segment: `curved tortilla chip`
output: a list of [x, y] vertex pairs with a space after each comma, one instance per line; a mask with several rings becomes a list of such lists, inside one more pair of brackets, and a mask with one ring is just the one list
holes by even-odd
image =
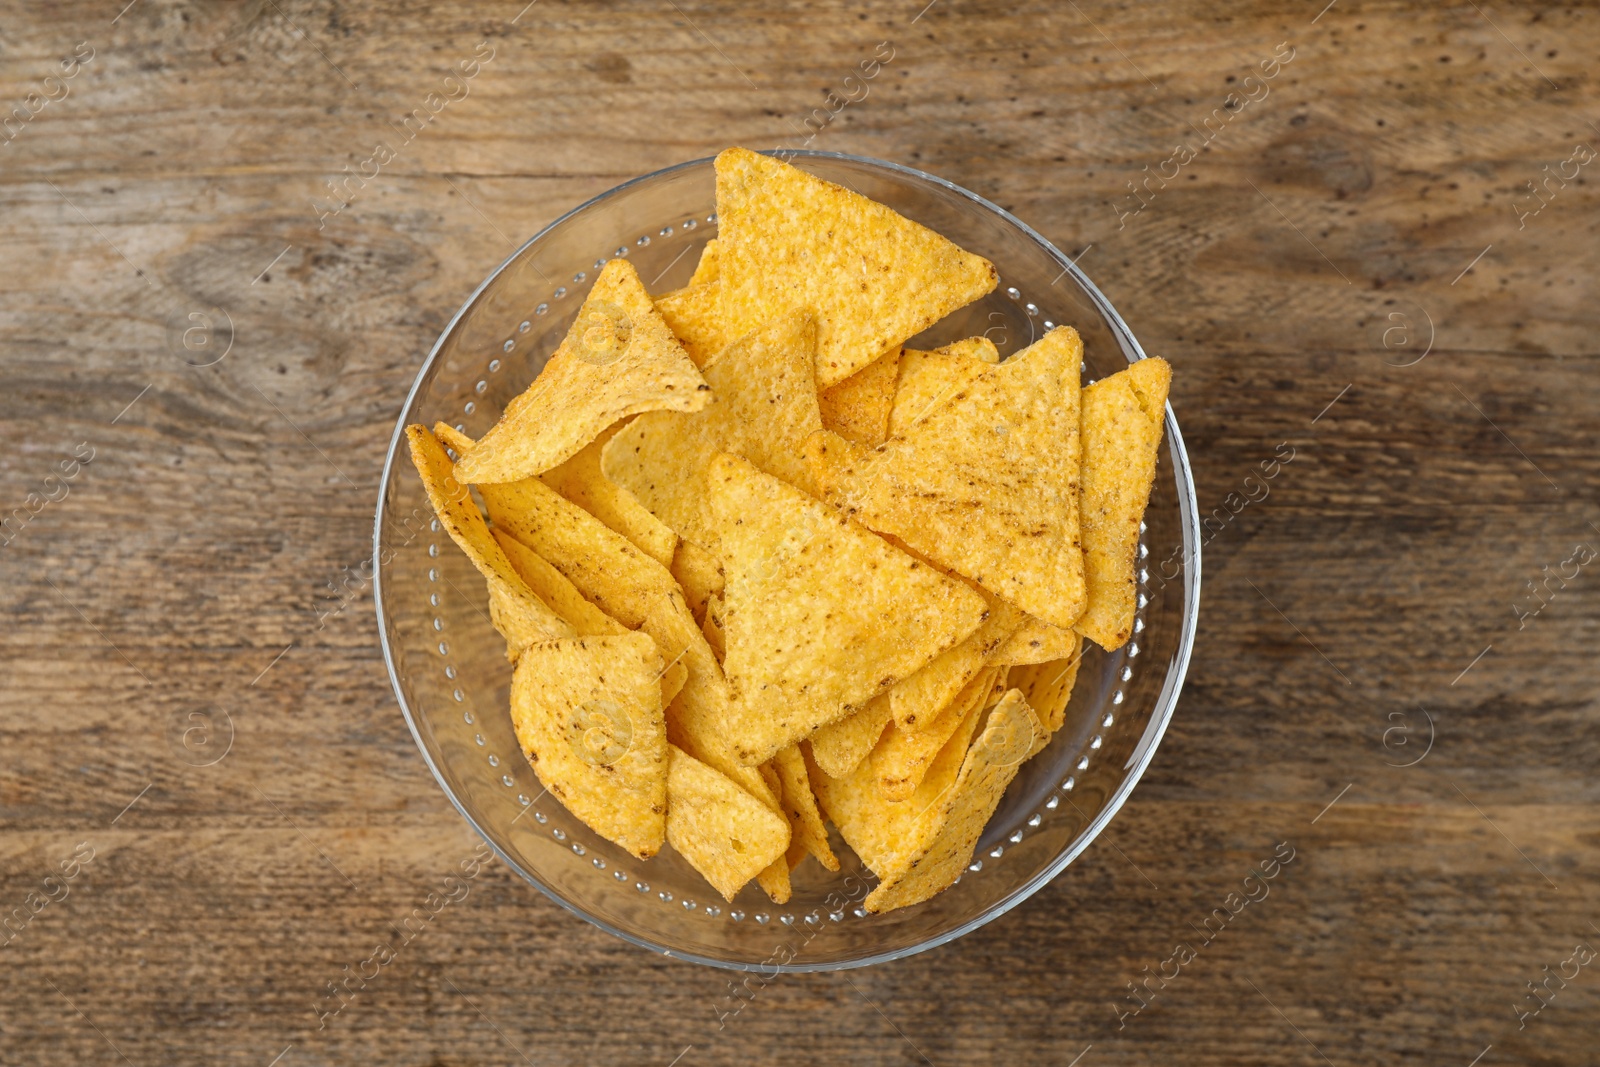
[[1010, 684], [1022, 692], [1030, 707], [1034, 708], [1044, 728], [1052, 734], [1061, 728], [1064, 722], [1064, 714], [1072, 693], [1082, 660], [1081, 639], [1074, 633], [1073, 638], [1075, 647], [1070, 655], [1060, 660], [1015, 668], [1009, 674]]
[[874, 446], [883, 442], [890, 433], [890, 413], [895, 403], [896, 387], [903, 350], [897, 346], [845, 379], [821, 392], [819, 400], [822, 426], [862, 445]]
[[903, 436], [907, 429], [931, 411], [942, 401], [966, 385], [988, 366], [999, 362], [998, 350], [987, 337], [978, 336], [953, 343], [931, 351], [904, 349], [900, 361], [887, 435]]
[[819, 767], [832, 778], [842, 778], [850, 774], [877, 745], [892, 717], [889, 694], [883, 692], [864, 707], [841, 719], [820, 728], [808, 739], [812, 754]]
[[729, 326], [723, 314], [720, 283], [713, 280], [669, 292], [654, 299], [655, 308], [696, 366], [704, 369], [737, 336]]
[[741, 888], [752, 878], [783, 856], [790, 839], [789, 823], [782, 815], [711, 767], [693, 758], [675, 745], [670, 745], [667, 784], [666, 839], [730, 903]]
[[625, 537], [657, 561], [670, 567], [678, 540], [676, 534], [653, 515], [626, 489], [610, 481], [601, 470], [601, 457], [604, 446], [625, 424], [619, 423], [607, 429], [567, 460], [540, 475], [541, 480], [569, 500], [588, 511], [611, 529]]

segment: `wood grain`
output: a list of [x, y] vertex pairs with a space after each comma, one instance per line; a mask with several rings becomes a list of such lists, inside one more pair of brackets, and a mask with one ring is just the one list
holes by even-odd
[[[1531, 201], [1527, 186], [1600, 137], [1593, 5], [1211, 4], [892, 3], [352, 4], [315, 0], [75, 2], [0, 10], [0, 116], [24, 103], [83, 41], [94, 57], [0, 147], [0, 515], [29, 515], [1, 546], [0, 914], [55, 894], [0, 950], [0, 1061], [10, 1064], [635, 1063], [1467, 1064], [1592, 1062], [1600, 977], [1587, 967], [1519, 1031], [1527, 984], [1600, 935], [1596, 687], [1600, 576], [1586, 569], [1521, 629], [1513, 605], [1579, 542], [1600, 547], [1595, 395], [1599, 202], [1589, 168]], [[327, 620], [334, 586], [367, 555], [375, 488], [396, 412], [425, 353], [459, 303], [517, 241], [616, 182], [729, 145], [794, 146], [808, 116], [884, 40], [895, 57], [810, 144], [923, 167], [998, 201], [1075, 255], [1152, 351], [1174, 362], [1173, 398], [1208, 513], [1284, 442], [1296, 458], [1207, 545], [1201, 635], [1181, 707], [1144, 782], [1103, 838], [1043, 893], [993, 924], [938, 951], [862, 972], [779, 978], [719, 1030], [728, 976], [645, 954], [577, 921], [494, 863], [340, 1014], [320, 1025], [315, 1003], [476, 844], [423, 765], [391, 697], [366, 588]], [[1297, 851], [1274, 885], [1133, 1018], [1126, 991], [1283, 840]], [[494, 52], [458, 99], [324, 223], [315, 205], [481, 44]], [[1129, 185], [1221, 129], [1130, 217]], [[207, 767], [179, 739], [197, 711], [232, 748]], [[1282, 42], [1294, 49], [1262, 98], [1226, 109]], [[71, 881], [41, 888], [82, 841], [95, 851]], [[211, 317], [210, 348], [183, 349], [190, 313]], [[80, 444], [94, 455], [69, 481], [46, 481]]]

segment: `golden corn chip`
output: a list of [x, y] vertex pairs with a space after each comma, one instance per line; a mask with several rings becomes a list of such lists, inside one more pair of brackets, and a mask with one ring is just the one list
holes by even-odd
[[682, 690], [667, 708], [668, 739], [725, 774], [758, 797], [768, 792], [758, 773], [734, 757], [731, 739], [737, 735], [734, 711], [723, 674], [668, 570], [635, 546], [534, 477], [514, 482], [485, 485], [479, 488], [495, 524], [543, 557], [567, 578], [589, 602], [628, 628], [639, 628], [655, 639], [667, 664], [682, 661], [689, 674]]
[[[756, 879], [758, 884], [774, 903], [782, 905], [788, 903], [792, 895], [792, 887], [790, 877], [791, 867], [788, 862], [786, 849], [785, 854], [780, 856], [771, 864], [758, 873]], [[791, 837], [790, 848], [794, 844]]]
[[781, 781], [781, 795], [784, 813], [789, 818], [791, 829], [791, 854], [797, 842], [829, 871], [839, 871], [840, 865], [830, 846], [827, 831], [811, 787], [804, 757], [798, 746], [789, 746], [778, 751], [772, 762]]
[[954, 883], [969, 862], [983, 830], [1018, 769], [1045, 731], [1018, 691], [1013, 688], [989, 714], [982, 732], [967, 754], [954, 785], [917, 818], [911, 845], [902, 849], [897, 862], [863, 903], [867, 911], [879, 913], [924, 901]]
[[462, 431], [456, 429], [443, 421], [439, 421], [434, 424], [432, 431], [437, 440], [448, 449], [454, 453], [457, 459], [463, 457], [475, 446], [475, 442]]
[[655, 855], [664, 839], [667, 825], [668, 763], [660, 681], [663, 664], [654, 642], [643, 632], [606, 637], [579, 637], [529, 646], [518, 660], [512, 683], [511, 713], [517, 739], [543, 785], [592, 830], [642, 859]]
[[713, 280], [663, 294], [654, 301], [655, 308], [694, 364], [702, 369], [738, 336], [730, 328], [723, 314], [720, 282]]
[[455, 478], [451, 463], [441, 444], [426, 427], [411, 424], [406, 431], [412, 458], [431, 504], [442, 526], [488, 582], [491, 602], [491, 620], [507, 639], [509, 659], [531, 642], [575, 636], [575, 630], [544, 603], [525, 583], [492, 535], [465, 485]]
[[827, 474], [824, 498], [870, 528], [895, 535], [926, 556], [1045, 621], [1069, 628], [1082, 612], [1085, 599], [1083, 555], [1079, 543], [1078, 402], [1082, 346], [1076, 331], [1062, 326], [1003, 364], [989, 367], [900, 436]]
[[678, 583], [692, 612], [697, 619], [704, 619], [707, 601], [712, 596], [720, 593], [724, 585], [721, 563], [715, 555], [691, 541], [680, 541], [670, 565], [671, 573]]
[[[1136, 605], [1135, 570], [1140, 524], [1153, 486], [1170, 368], [1162, 359], [1145, 359], [1084, 389], [1082, 400], [1082, 537], [1088, 598], [1085, 613], [1075, 623], [1075, 629], [1109, 651], [1121, 647], [1131, 635]], [[1142, 393], [1134, 387], [1136, 369]]]
[[540, 476], [545, 483], [569, 500], [588, 511], [608, 527], [626, 538], [663, 565], [671, 565], [678, 539], [675, 533], [652, 514], [626, 489], [608, 480], [601, 469], [601, 456], [604, 445], [624, 426], [620, 423], [610, 427], [568, 459]]
[[702, 632], [720, 663], [725, 657], [726, 649], [724, 628], [722, 619], [723, 613], [722, 593], [715, 593], [708, 598], [702, 624]]
[[496, 528], [491, 532], [517, 572], [540, 599], [571, 626], [578, 636], [620, 635], [629, 632], [627, 628], [590, 603], [564, 575], [531, 549], [504, 530]]
[[910, 557], [800, 491], [725, 452], [712, 461], [709, 477], [727, 583], [724, 593], [725, 673], [746, 714], [736, 745], [746, 750], [745, 762], [758, 762], [865, 704], [977, 629], [986, 606], [979, 594]]
[[998, 279], [993, 265], [885, 206], [770, 157], [740, 148], [729, 148], [716, 158], [717, 209], [719, 222], [718, 268], [724, 312], [738, 335], [789, 311], [807, 307], [818, 315], [817, 383], [826, 389], [952, 312], [993, 290]]
[[663, 672], [660, 681], [662, 695], [663, 707], [670, 705], [681, 691], [688, 678], [688, 670], [681, 659], [669, 665]]
[[862, 445], [875, 446], [883, 442], [889, 434], [890, 413], [894, 403], [902, 349], [895, 347], [847, 378], [821, 392], [819, 398], [822, 426]]
[[670, 745], [667, 784], [666, 839], [730, 903], [741, 887], [785, 853], [790, 837], [788, 822], [782, 815], [711, 767], [687, 754], [675, 745]]
[[726, 451], [745, 457], [762, 470], [803, 488], [810, 486], [810, 469], [801, 449], [805, 438], [821, 428], [813, 375], [815, 322], [804, 312], [787, 315], [725, 349], [704, 372], [714, 391], [715, 404], [695, 414], [655, 413], [638, 418], [609, 442], [603, 456], [607, 476], [630, 489], [645, 506], [686, 539], [710, 550], [717, 546], [705, 485], [706, 471], [714, 454]]
[[471, 484], [507, 482], [547, 471], [566, 460], [615, 422], [635, 413], [657, 410], [698, 411], [709, 403], [711, 391], [656, 309], [629, 261], [620, 258], [607, 261], [564, 340], [528, 389], [509, 404], [500, 420], [461, 461], [456, 477]]
[[901, 357], [891, 408], [888, 434], [899, 436], [942, 402], [965, 386], [988, 366], [999, 362], [998, 350], [987, 337], [979, 336], [962, 340], [931, 351], [904, 349]]
[[1071, 657], [1078, 647], [1078, 635], [1075, 631], [1055, 626], [1025, 613], [1021, 626], [994, 654], [992, 662], [1016, 665], [1037, 664]]
[[988, 611], [985, 619], [972, 634], [899, 683], [890, 691], [891, 707], [897, 726], [906, 730], [917, 730], [928, 716], [940, 712], [980, 673], [997, 649], [1003, 646], [1020, 625], [1024, 613], [1006, 602], [985, 596]]
[[850, 774], [837, 778], [825, 774], [815, 762], [813, 751], [807, 768], [821, 811], [837, 826], [843, 838], [867, 866], [881, 877], [899, 867], [903, 850], [916, 844], [918, 817], [939, 804], [954, 785], [967, 754], [970, 742], [982, 717], [981, 709], [974, 709], [962, 718], [953, 735], [947, 740], [909, 799], [895, 802], [883, 797], [871, 758], [863, 760]]
[[[1064, 722], [1064, 713], [1071, 696], [1082, 659], [1081, 649], [1075, 647], [1069, 656], [1060, 660], [1015, 668], [1010, 673], [1010, 684], [1022, 692], [1030, 707], [1034, 709], [1046, 731], [1052, 733], [1060, 729]], [[1074, 643], [1081, 643], [1081, 639], [1074, 633]]]
[[861, 763], [878, 743], [892, 717], [889, 694], [883, 693], [873, 699], [864, 707], [836, 721], [823, 726], [810, 736], [809, 743], [813, 757], [820, 768], [831, 777], [840, 778], [847, 776]]
[[896, 723], [873, 750], [870, 757], [880, 791], [886, 799], [899, 801], [910, 798], [927, 773], [934, 759], [968, 715], [980, 709], [988, 701], [1001, 695], [994, 691], [1001, 668], [988, 668], [980, 671], [943, 709], [928, 715], [926, 724], [917, 730], [903, 729]]
[[720, 242], [714, 238], [709, 240], [703, 249], [694, 272], [690, 279], [688, 284], [692, 286], [711, 282], [719, 276], [718, 251]]

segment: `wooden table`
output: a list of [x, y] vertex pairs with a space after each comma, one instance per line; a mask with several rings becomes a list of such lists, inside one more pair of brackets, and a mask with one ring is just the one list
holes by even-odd
[[[1594, 1064], [1600, 969], [1573, 952], [1600, 943], [1597, 704], [1600, 566], [1578, 561], [1600, 549], [1595, 368], [1597, 241], [1596, 13], [1557, 5], [1242, 4], [936, 3], [453, 3], [376, 9], [324, 0], [212, 3], [88, 0], [0, 13], [1, 134], [0, 381], [4, 686], [0, 686], [0, 913], [15, 917], [0, 957], [0, 1062], [7, 1064], [1083, 1064]], [[994, 198], [1076, 256], [1153, 352], [1167, 357], [1204, 510], [1223, 509], [1206, 554], [1201, 634], [1179, 712], [1143, 784], [1105, 835], [1049, 888], [999, 921], [945, 948], [869, 971], [781, 978], [719, 1030], [728, 975], [649, 955], [567, 915], [498, 864], [324, 1029], [312, 1006], [475, 840], [428, 774], [391, 696], [364, 582], [375, 487], [396, 412], [425, 352], [460, 302], [509, 249], [558, 214], [624, 179], [730, 145], [794, 145], [812, 119], [815, 147], [904, 161]], [[1132, 1017], [1126, 991], [1282, 841], [1297, 852], [1271, 891]], [[327, 184], [354, 172], [466, 60], [477, 76], [337, 212]], [[1265, 497], [1232, 514], [1245, 476], [1282, 447], [1294, 452]], [[893, 56], [848, 107], [844, 80], [881, 45]]]

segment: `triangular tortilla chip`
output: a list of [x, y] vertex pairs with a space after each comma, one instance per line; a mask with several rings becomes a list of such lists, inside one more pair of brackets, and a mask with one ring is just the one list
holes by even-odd
[[671, 565], [678, 538], [675, 533], [652, 514], [626, 489], [610, 481], [601, 470], [602, 447], [625, 425], [620, 423], [607, 429], [564, 462], [540, 475], [542, 480], [566, 498], [591, 513], [611, 529], [625, 537], [663, 565]]
[[716, 174], [719, 233], [718, 267], [724, 311], [736, 333], [743, 333], [787, 311], [810, 307], [818, 316], [817, 382], [826, 389], [952, 312], [993, 290], [998, 280], [994, 265], [883, 205], [768, 156], [733, 147], [716, 157]]
[[512, 721], [518, 741], [543, 785], [592, 830], [643, 860], [657, 853], [665, 837], [668, 769], [660, 680], [664, 665], [653, 641], [643, 633], [630, 633], [618, 636], [573, 638], [530, 646], [518, 660], [511, 691]]
[[892, 717], [889, 694], [883, 693], [873, 699], [864, 707], [841, 719], [821, 727], [810, 737], [809, 744], [816, 762], [830, 777], [839, 778], [847, 776], [861, 763], [878, 743]]
[[725, 584], [720, 561], [715, 554], [690, 541], [680, 541], [671, 564], [671, 573], [678, 583], [694, 616], [703, 620], [707, 602], [712, 596], [720, 593]]
[[723, 619], [723, 604], [721, 592], [709, 596], [702, 622], [702, 632], [720, 662], [725, 658], [726, 649]]
[[578, 636], [620, 635], [631, 631], [590, 603], [564, 575], [536, 553], [507, 532], [497, 528], [491, 532], [517, 572], [541, 600], [573, 627]]
[[918, 817], [911, 845], [903, 849], [898, 862], [863, 903], [867, 911], [879, 913], [924, 901], [954, 883], [970, 860], [984, 829], [1021, 764], [1045, 730], [1018, 691], [1013, 688], [989, 714], [981, 735], [969, 750], [954, 786]]
[[464, 456], [475, 446], [475, 442], [462, 431], [442, 421], [437, 421], [431, 429], [434, 435], [442, 445], [455, 454], [455, 458], [459, 459]]
[[982, 718], [982, 709], [973, 709], [962, 720], [933, 762], [909, 800], [892, 802], [882, 795], [871, 758], [863, 760], [850, 774], [837, 778], [826, 775], [814, 761], [808, 762], [811, 781], [822, 812], [836, 825], [844, 839], [869, 868], [882, 877], [902, 864], [901, 853], [916, 842], [918, 818], [941, 802], [958, 777], [972, 738]]
[[842, 381], [821, 392], [819, 398], [822, 426], [862, 445], [874, 446], [883, 442], [889, 434], [890, 413], [894, 403], [902, 349], [895, 347]]
[[[773, 902], [780, 905], [788, 903], [792, 895], [792, 887], [790, 877], [791, 866], [787, 862], [787, 848], [785, 854], [778, 857], [767, 867], [757, 874], [757, 883]], [[794, 845], [791, 836], [790, 848]]]
[[1062, 326], [1005, 363], [987, 369], [907, 431], [827, 476], [824, 498], [870, 528], [895, 535], [926, 556], [1048, 622], [1070, 627], [1081, 613], [1085, 600], [1082, 552], [1079, 545], [1078, 401], [1082, 345], [1075, 330]]
[[736, 336], [723, 315], [720, 283], [713, 280], [669, 292], [655, 298], [654, 306], [695, 365], [704, 369]]
[[575, 636], [575, 629], [555, 613], [527, 586], [488, 529], [483, 517], [464, 484], [455, 477], [450, 459], [435, 436], [423, 425], [410, 425], [406, 430], [411, 456], [439, 522], [488, 582], [491, 606], [491, 620], [507, 641], [509, 658], [513, 660], [531, 642]]
[[934, 759], [968, 715], [998, 698], [1005, 690], [995, 691], [1003, 670], [997, 667], [981, 670], [943, 709], [929, 716], [926, 725], [916, 730], [903, 729], [896, 723], [874, 749], [870, 757], [880, 791], [887, 800], [909, 800], [928, 771]]
[[740, 742], [760, 761], [860, 707], [977, 629], [986, 605], [977, 593], [910, 557], [800, 491], [725, 452], [714, 459], [709, 470], [710, 494], [719, 527], [726, 578], [723, 617], [726, 633], [725, 673], [746, 713]]
[[661, 685], [663, 705], [668, 706], [674, 701], [686, 682], [688, 675], [688, 670], [681, 659], [666, 668], [661, 677]]
[[810, 784], [804, 758], [798, 746], [790, 746], [779, 750], [773, 761], [781, 781], [781, 793], [784, 813], [789, 819], [791, 827], [791, 854], [797, 841], [829, 871], [839, 871], [840, 865], [830, 846], [827, 831]]
[[1082, 399], [1082, 539], [1086, 570], [1087, 606], [1074, 628], [1107, 650], [1119, 649], [1131, 635], [1136, 607], [1136, 558], [1140, 525], [1153, 486], [1171, 367], [1163, 360], [1150, 357], [1085, 388]]
[[693, 274], [688, 282], [690, 286], [704, 284], [715, 280], [719, 275], [718, 250], [721, 244], [717, 238], [709, 239], [703, 249]]
[[787, 819], [716, 770], [693, 758], [675, 745], [670, 745], [667, 791], [666, 839], [729, 902], [751, 878], [783, 856], [791, 838]]
[[706, 469], [718, 451], [744, 456], [762, 470], [801, 488], [810, 487], [810, 468], [802, 451], [803, 441], [821, 427], [813, 375], [815, 322], [807, 313], [797, 311], [727, 347], [704, 372], [717, 401], [705, 410], [691, 415], [663, 412], [639, 417], [610, 441], [602, 457], [607, 476], [630, 490], [654, 514], [685, 538], [711, 550], [717, 546], [705, 488]]
[[904, 349], [895, 386], [887, 435], [903, 436], [908, 429], [947, 398], [968, 384], [988, 365], [999, 362], [998, 350], [987, 337], [978, 336], [953, 343], [931, 351]]
[[999, 599], [986, 597], [987, 617], [971, 635], [898, 684], [890, 691], [891, 707], [897, 726], [907, 730], [918, 730], [928, 716], [941, 711], [975, 678], [1020, 624], [1024, 614], [1021, 610]]
[[[1009, 684], [1021, 691], [1030, 706], [1034, 709], [1045, 729], [1052, 734], [1064, 724], [1064, 714], [1072, 693], [1082, 660], [1082, 649], [1075, 648], [1069, 656], [1060, 660], [1015, 668], [1009, 673]], [[1081, 639], [1074, 633], [1073, 640], [1081, 644]]]
[[629, 261], [620, 258], [607, 261], [564, 340], [528, 389], [509, 404], [502, 417], [461, 462], [456, 476], [471, 484], [506, 482], [547, 471], [569, 458], [615, 422], [635, 413], [657, 410], [696, 411], [708, 405], [711, 391], [656, 309]]
[[494, 524], [534, 550], [563, 574], [591, 604], [627, 627], [641, 629], [655, 639], [667, 664], [681, 660], [690, 674], [682, 690], [667, 709], [669, 739], [732, 778], [754, 795], [764, 798], [768, 792], [759, 775], [735, 758], [732, 743], [735, 719], [725, 678], [669, 572], [644, 552], [534, 477], [515, 482], [486, 485], [479, 488]]
[[1078, 634], [1073, 630], [1055, 626], [1025, 613], [1021, 626], [994, 654], [992, 662], [1016, 665], [1036, 664], [1069, 658], [1075, 654], [1079, 641]]

